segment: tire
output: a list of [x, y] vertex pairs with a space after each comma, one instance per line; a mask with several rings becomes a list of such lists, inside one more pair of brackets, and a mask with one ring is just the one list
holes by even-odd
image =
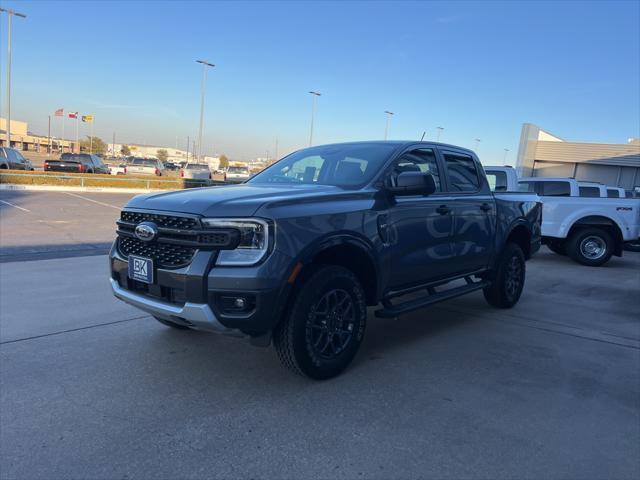
[[295, 373], [318, 380], [327, 379], [337, 376], [348, 366], [355, 356], [363, 339], [366, 325], [366, 305], [364, 291], [356, 276], [349, 270], [339, 266], [323, 265], [311, 273], [296, 294], [282, 321], [274, 331], [274, 346], [282, 364]]
[[559, 255], [563, 256], [567, 256], [566, 246], [564, 242], [560, 241], [553, 241], [555, 242], [548, 243], [547, 246], [551, 251]]
[[179, 330], [190, 330], [190, 328], [186, 326], [182, 325], [169, 321], [163, 319], [155, 316], [153, 317], [160, 323], [166, 326]]
[[600, 266], [607, 262], [613, 254], [614, 246], [614, 241], [611, 235], [607, 231], [600, 228], [586, 228], [576, 231], [569, 239], [567, 245], [567, 251], [570, 257], [575, 261], [583, 265], [590, 266]]
[[518, 302], [523, 290], [526, 276], [526, 266], [524, 253], [520, 247], [514, 243], [508, 243], [505, 247], [496, 266], [496, 270], [490, 285], [483, 290], [484, 296], [487, 302], [492, 306], [499, 308], [512, 308]]

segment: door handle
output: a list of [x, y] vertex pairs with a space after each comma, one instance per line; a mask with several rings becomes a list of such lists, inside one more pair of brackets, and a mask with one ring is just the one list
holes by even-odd
[[480, 207], [481, 210], [487, 212], [489, 212], [492, 208], [490, 204], [488, 203], [483, 203]]
[[451, 208], [445, 205], [440, 205], [435, 211], [441, 215], [445, 215], [451, 212]]

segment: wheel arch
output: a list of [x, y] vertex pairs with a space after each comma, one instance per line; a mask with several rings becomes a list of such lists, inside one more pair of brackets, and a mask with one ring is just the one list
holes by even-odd
[[502, 247], [504, 248], [507, 244], [512, 242], [518, 245], [523, 251], [526, 260], [530, 259], [532, 254], [531, 246], [532, 232], [528, 225], [524, 221], [520, 221], [513, 224], [508, 231]]
[[568, 230], [567, 237], [568, 239], [577, 231], [582, 228], [591, 227], [601, 228], [611, 234], [615, 241], [614, 250], [614, 255], [621, 256], [624, 242], [623, 238], [622, 229], [616, 220], [602, 215], [587, 215], [573, 222], [573, 223]]

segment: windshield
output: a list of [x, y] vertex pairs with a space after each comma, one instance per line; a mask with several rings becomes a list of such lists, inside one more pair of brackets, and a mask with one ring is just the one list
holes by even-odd
[[236, 166], [230, 166], [228, 169], [228, 173], [234, 173], [247, 174], [250, 172], [249, 171], [248, 167]]
[[355, 144], [342, 144], [313, 147], [295, 152], [269, 167], [251, 179], [249, 183], [317, 184], [350, 187], [362, 186], [371, 180], [382, 167], [391, 154], [398, 146], [393, 144], [371, 143], [359, 143]]

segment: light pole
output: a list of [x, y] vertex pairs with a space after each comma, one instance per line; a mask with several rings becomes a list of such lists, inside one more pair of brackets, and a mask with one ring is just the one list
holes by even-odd
[[475, 143], [474, 150], [477, 152], [479, 145], [482, 140], [480, 138], [476, 138], [474, 139]]
[[310, 131], [309, 146], [312, 146], [313, 139], [314, 121], [316, 107], [316, 103], [317, 97], [321, 96], [321, 93], [314, 91], [309, 91], [308, 93], [312, 95], [312, 107], [311, 114]]
[[437, 140], [439, 143], [441, 135], [441, 134], [444, 129], [443, 127], [439, 126], [435, 128], [438, 130], [437, 136]]
[[504, 148], [504, 150], [505, 154], [504, 152], [503, 164], [506, 165], [507, 155], [510, 150], [508, 148]]
[[198, 142], [198, 154], [197, 159], [200, 160], [201, 159], [202, 149], [203, 119], [204, 115], [204, 106], [206, 85], [207, 71], [207, 67], [215, 67], [215, 65], [203, 60], [196, 60], [196, 62], [203, 65], [203, 73], [201, 89], [201, 105], [200, 120]]
[[6, 12], [8, 16], [8, 30], [7, 53], [7, 96], [6, 100], [7, 106], [7, 124], [6, 128], [7, 140], [7, 147], [11, 148], [11, 124], [10, 126], [11, 118], [11, 49], [12, 19], [13, 15], [26, 19], [26, 15], [9, 9], [0, 8], [0, 12]]
[[388, 132], [391, 118], [394, 114], [395, 113], [388, 111], [383, 112], [387, 115], [386, 120], [385, 133], [384, 140], [387, 140], [388, 136]]

